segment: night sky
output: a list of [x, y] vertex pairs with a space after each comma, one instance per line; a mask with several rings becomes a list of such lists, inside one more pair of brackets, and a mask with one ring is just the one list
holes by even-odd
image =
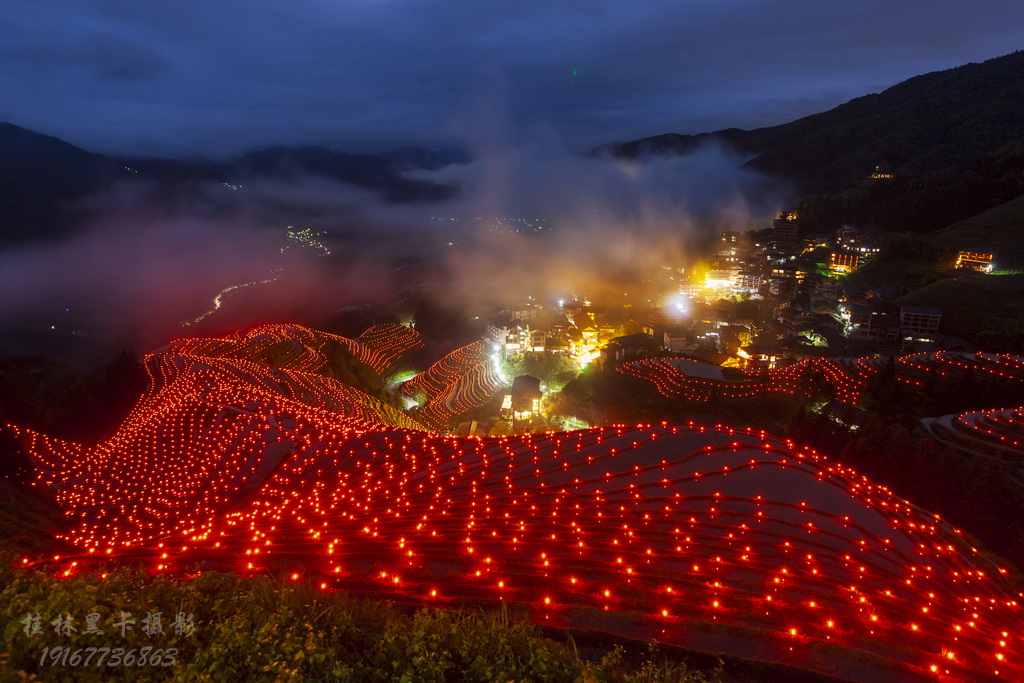
[[439, 146], [496, 135], [510, 141], [552, 138], [572, 148], [666, 132], [697, 133], [734, 126], [748, 128], [782, 123], [887, 87], [918, 74], [999, 56], [1024, 47], [1024, 2], [1004, 0], [965, 3], [946, 0], [865, 0], [843, 3], [814, 0], [643, 0], [520, 0], [502, 2], [454, 0], [302, 0], [213, 0], [5, 0], [0, 6], [4, 37], [0, 47], [0, 119], [56, 136], [95, 151], [147, 155], [224, 155], [268, 144], [328, 144], [355, 151], [372, 151], [404, 144]]

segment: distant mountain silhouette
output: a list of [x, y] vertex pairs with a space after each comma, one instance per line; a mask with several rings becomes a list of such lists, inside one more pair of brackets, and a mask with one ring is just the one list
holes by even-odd
[[[654, 155], [685, 155], [709, 141], [723, 142], [752, 157], [747, 167], [795, 181], [803, 195], [834, 196], [846, 192], [839, 203], [816, 200], [805, 207], [824, 220], [861, 222], [881, 227], [925, 229], [940, 228], [1024, 194], [1024, 52], [911, 78], [880, 93], [859, 97], [833, 109], [778, 126], [748, 131], [733, 129], [698, 135], [668, 134], [595, 148], [594, 154], [633, 159]], [[870, 179], [878, 166], [882, 164], [894, 178]]]
[[451, 148], [434, 151], [418, 147], [403, 147], [386, 152], [378, 153], [374, 155], [390, 162], [397, 168], [403, 171], [416, 169], [429, 170], [436, 170], [451, 164], [464, 164], [470, 162], [470, 157], [462, 150]]
[[380, 156], [342, 153], [323, 147], [305, 146], [301, 147], [275, 147], [246, 154], [234, 162], [237, 168], [253, 174], [295, 178], [304, 175], [316, 175], [363, 187], [381, 190], [388, 201], [399, 202], [444, 200], [455, 195], [456, 187], [403, 178], [399, 165]]
[[718, 142], [728, 142], [739, 148], [739, 141], [752, 134], [751, 132], [733, 128], [711, 133], [703, 133], [695, 135], [668, 133], [626, 142], [612, 142], [597, 147], [590, 151], [593, 155], [627, 159], [641, 159], [657, 155], [682, 156], [692, 153], [706, 144]]
[[37, 233], [51, 235], [66, 231], [76, 215], [74, 202], [123, 173], [128, 174], [115, 160], [83, 150], [60, 140], [6, 123], [0, 123], [0, 242], [16, 241]]
[[[1024, 68], [1024, 51], [1002, 57], [915, 77], [879, 93], [857, 98], [831, 110], [777, 126], [747, 131], [734, 128], [696, 135], [667, 134], [628, 142], [608, 143], [590, 152], [601, 157], [638, 159], [660, 155], [685, 155], [710, 142], [724, 143], [751, 157], [747, 167], [793, 181], [805, 200], [799, 209], [804, 230], [827, 230], [842, 222], [886, 230], [933, 230], [966, 219], [1024, 194]], [[82, 218], [81, 199], [116, 180], [138, 178], [168, 188], [167, 193], [187, 195], [195, 183], [212, 181], [228, 183], [259, 176], [290, 179], [318, 176], [377, 191], [388, 202], [438, 201], [457, 194], [457, 187], [403, 176], [411, 170], [435, 170], [450, 163], [467, 163], [468, 157], [460, 150], [433, 151], [409, 146], [373, 155], [344, 153], [324, 147], [270, 147], [223, 163], [200, 160], [122, 159], [91, 153], [59, 140], [9, 124], [0, 124], [0, 244], [60, 235]]]
[[451, 163], [465, 163], [466, 155], [458, 150], [433, 151], [405, 148], [378, 155], [348, 154], [321, 147], [273, 147], [244, 154], [236, 159], [220, 162], [198, 159], [127, 159], [88, 152], [58, 139], [5, 123], [0, 124], [0, 245], [55, 237], [69, 232], [98, 207], [87, 208], [80, 201], [116, 181], [144, 181], [157, 188], [154, 195], [163, 199], [187, 197], [201, 182], [239, 183], [261, 177], [300, 181], [312, 175], [378, 191], [386, 201], [394, 203], [443, 200], [456, 195], [458, 187], [403, 177], [402, 172], [416, 168], [433, 170]]

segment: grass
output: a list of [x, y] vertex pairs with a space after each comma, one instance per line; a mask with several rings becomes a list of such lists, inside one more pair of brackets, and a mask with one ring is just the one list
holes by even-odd
[[953, 250], [970, 250], [996, 254], [995, 263], [997, 269], [1019, 269], [1024, 266], [1024, 195], [934, 233], [933, 238], [936, 243]]
[[[177, 648], [173, 667], [117, 667], [118, 680], [234, 681], [238, 680], [385, 681], [493, 681], [661, 683], [712, 683], [723, 679], [767, 682], [820, 683], [837, 680], [826, 675], [781, 665], [614, 637], [600, 632], [546, 628], [513, 620], [504, 609], [485, 611], [470, 605], [461, 610], [430, 609], [353, 596], [343, 591], [322, 591], [313, 583], [272, 576], [245, 577], [213, 571], [180, 578], [155, 577], [127, 568], [104, 575], [81, 575], [61, 580], [41, 571], [21, 568], [21, 557], [53, 553], [65, 547], [53, 535], [62, 523], [58, 509], [40, 492], [0, 480], [0, 682], [34, 680], [108, 681], [113, 672], [109, 667], [40, 665], [43, 649], [61, 645], [75, 650], [93, 647], [153, 648], [147, 654]], [[71, 614], [78, 633], [62, 636], [54, 633], [51, 623], [57, 614]], [[164, 634], [145, 635], [141, 619], [161, 611]], [[175, 633], [172, 625], [177, 614], [192, 615], [193, 635]], [[122, 611], [131, 613], [135, 625], [122, 638], [114, 624]], [[84, 634], [86, 614], [99, 613], [102, 636]], [[23, 619], [39, 612], [43, 634], [27, 636]]]
[[18, 485], [0, 478], [0, 550], [6, 549], [12, 552], [19, 552], [34, 555], [64, 552], [70, 547], [56, 539], [55, 535], [64, 523], [64, 518], [54, 501], [42, 493], [22, 485]]
[[985, 327], [986, 318], [1001, 320], [1019, 316], [1024, 312], [1024, 275], [989, 275], [978, 273], [966, 272], [961, 275], [940, 280], [895, 300], [895, 305], [904, 305], [938, 307], [944, 312], [940, 330], [946, 333], [969, 338]]
[[[423, 608], [409, 612], [385, 602], [355, 599], [343, 592], [324, 592], [307, 583], [280, 580], [269, 577], [245, 578], [215, 572], [177, 581], [125, 570], [102, 577], [89, 574], [60, 581], [39, 572], [5, 569], [0, 581], [0, 681], [39, 680], [108, 680], [112, 670], [105, 666], [52, 666], [42, 651], [58, 645], [85, 652], [90, 647], [122, 647], [126, 650], [176, 650], [174, 665], [117, 667], [120, 680], [167, 680], [438, 681], [597, 681], [693, 683], [719, 681], [720, 668], [696, 670], [683, 660], [663, 657], [656, 646], [648, 646], [639, 658], [619, 645], [609, 645], [591, 660], [585, 659], [569, 636], [547, 637], [535, 626], [509, 619], [506, 612], [450, 611]], [[53, 634], [50, 622], [56, 614], [71, 614], [80, 632], [67, 635]], [[148, 635], [142, 632], [143, 616], [160, 611], [165, 633]], [[191, 615], [194, 633], [175, 633], [172, 614]], [[102, 635], [83, 634], [86, 614], [99, 613]], [[135, 627], [121, 636], [114, 620], [125, 611], [131, 613]], [[40, 613], [42, 634], [25, 634], [25, 617]]]
[[[240, 680], [365, 681], [518, 681], [553, 682], [594, 681], [700, 683], [719, 681], [719, 661], [696, 670], [682, 657], [667, 658], [653, 645], [644, 646], [640, 654], [611, 640], [581, 653], [568, 633], [545, 634], [540, 627], [512, 620], [504, 609], [490, 614], [471, 608], [460, 611], [408, 607], [321, 589], [310, 583], [269, 576], [248, 577], [212, 572], [175, 579], [156, 577], [131, 569], [59, 579], [42, 571], [22, 568], [22, 557], [62, 552], [67, 547], [54, 537], [64, 520], [53, 502], [36, 490], [0, 480], [0, 682], [34, 680], [108, 681], [112, 673], [120, 680], [236, 681]], [[44, 650], [63, 645], [85, 656], [89, 648], [123, 648], [136, 654], [147, 648], [147, 656], [166, 663], [172, 648], [177, 650], [172, 666], [137, 665], [97, 666], [98, 653], [88, 666], [52, 665]], [[52, 622], [59, 614], [70, 615], [77, 633], [57, 634]], [[144, 634], [142, 618], [160, 612], [163, 633]], [[173, 625], [178, 614], [189, 617], [195, 631], [176, 633]], [[85, 633], [87, 615], [97, 613], [103, 635]], [[123, 612], [131, 613], [132, 628], [122, 634], [116, 624]], [[26, 633], [26, 618], [39, 614], [39, 634]]]

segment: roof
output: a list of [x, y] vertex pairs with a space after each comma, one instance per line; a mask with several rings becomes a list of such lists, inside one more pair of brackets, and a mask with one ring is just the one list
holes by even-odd
[[611, 341], [623, 348], [632, 348], [636, 349], [649, 348], [655, 348], [657, 344], [653, 337], [644, 333], [639, 333], [630, 335], [617, 337]]
[[780, 345], [774, 344], [752, 344], [747, 346], [742, 347], [742, 350], [751, 356], [762, 355], [781, 355], [784, 350]]
[[900, 311], [905, 314], [909, 313], [910, 314], [925, 315], [941, 317], [943, 314], [941, 309], [936, 307], [914, 306], [903, 306]]
[[541, 395], [540, 384], [540, 380], [534, 376], [526, 375], [521, 375], [514, 378], [510, 391], [513, 396], [518, 396]]
[[730, 360], [731, 356], [701, 347], [697, 347], [686, 354], [686, 356], [693, 359], [703, 361], [718, 366]]

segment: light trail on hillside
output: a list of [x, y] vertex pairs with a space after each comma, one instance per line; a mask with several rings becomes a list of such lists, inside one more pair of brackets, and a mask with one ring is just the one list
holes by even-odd
[[[355, 341], [294, 326], [266, 325], [232, 337], [181, 339], [146, 357], [152, 387], [110, 440], [89, 448], [12, 426], [39, 468], [38, 485], [50, 487], [71, 525], [64, 538], [80, 551], [62, 558], [25, 558], [67, 575], [139, 563], [152, 573], [179, 576], [210, 569], [277, 574], [336, 590], [437, 607], [507, 604], [515, 615], [540, 624], [598, 630], [710, 650], [727, 635], [731, 652], [867, 680], [896, 676], [964, 681], [980, 678], [1024, 679], [1019, 597], [1000, 562], [973, 547], [958, 530], [846, 467], [764, 433], [695, 424], [616, 426], [510, 437], [458, 438], [427, 430], [392, 406], [321, 373], [335, 344], [383, 374], [402, 364], [396, 347], [415, 348], [419, 338], [408, 327], [383, 325]], [[491, 360], [485, 345], [456, 350], [418, 382], [444, 405], [471, 398]]]

